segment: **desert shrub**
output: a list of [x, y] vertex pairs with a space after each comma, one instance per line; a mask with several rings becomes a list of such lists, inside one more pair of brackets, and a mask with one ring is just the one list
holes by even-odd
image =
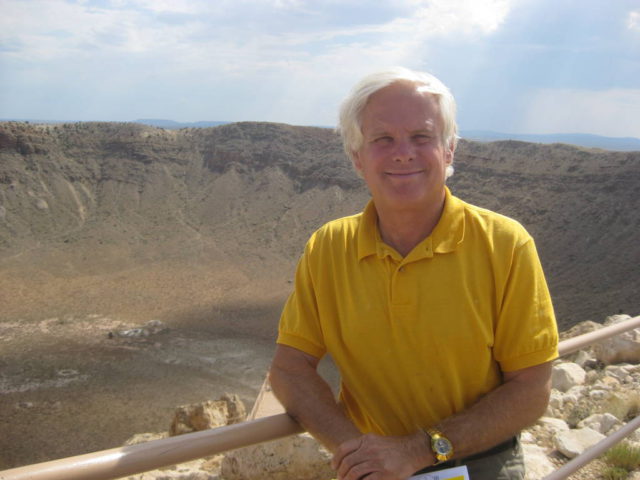
[[566, 419], [567, 424], [572, 428], [576, 428], [578, 423], [583, 420], [590, 416], [593, 412], [591, 407], [583, 403], [580, 403], [572, 408]]
[[628, 478], [629, 472], [625, 469], [618, 467], [607, 467], [603, 473], [601, 477], [605, 480], [624, 480]]
[[603, 410], [616, 416], [621, 421], [626, 423], [636, 417], [640, 412], [640, 392], [631, 392], [624, 395], [611, 395], [603, 406]]
[[[606, 472], [610, 472], [612, 476], [604, 477], [609, 479], [626, 478], [628, 473], [636, 469], [640, 468], [640, 447], [634, 446], [626, 442], [621, 442], [610, 449], [604, 454], [603, 459], [609, 466]], [[623, 471], [625, 476], [614, 476], [622, 473]]]

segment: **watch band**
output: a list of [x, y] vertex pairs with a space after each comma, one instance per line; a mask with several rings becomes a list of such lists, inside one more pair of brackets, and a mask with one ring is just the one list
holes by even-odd
[[430, 437], [431, 443], [431, 448], [434, 453], [436, 460], [436, 464], [447, 461], [452, 458], [454, 451], [453, 446], [449, 439], [445, 437], [443, 433], [434, 428], [428, 428], [423, 431]]

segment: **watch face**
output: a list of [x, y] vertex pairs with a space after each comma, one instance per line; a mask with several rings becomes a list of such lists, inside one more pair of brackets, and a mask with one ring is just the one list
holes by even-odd
[[441, 455], [448, 455], [451, 451], [452, 448], [450, 443], [447, 439], [443, 438], [438, 438], [435, 442], [434, 446], [437, 453]]

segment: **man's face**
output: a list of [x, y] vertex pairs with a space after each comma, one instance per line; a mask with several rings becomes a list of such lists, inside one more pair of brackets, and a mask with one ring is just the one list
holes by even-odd
[[443, 124], [438, 103], [433, 95], [416, 91], [416, 85], [406, 82], [398, 82], [378, 91], [370, 97], [362, 115], [361, 127], [364, 139], [361, 148], [354, 154], [354, 164], [365, 180], [377, 207], [398, 211], [422, 209], [440, 205], [443, 199], [446, 167], [453, 162], [453, 149], [444, 147], [442, 138]]

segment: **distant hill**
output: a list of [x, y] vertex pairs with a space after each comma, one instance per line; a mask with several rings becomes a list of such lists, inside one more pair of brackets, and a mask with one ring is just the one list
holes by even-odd
[[177, 122], [172, 120], [162, 119], [139, 119], [134, 121], [134, 123], [139, 123], [151, 126], [154, 126], [167, 129], [196, 128], [203, 128], [217, 126], [227, 124], [232, 122], [220, 121], [209, 121], [187, 122]]
[[[640, 151], [640, 138], [628, 137], [611, 137], [588, 134], [575, 133], [559, 134], [520, 134], [478, 130], [461, 130], [460, 135], [463, 139], [484, 142], [489, 142], [505, 140], [516, 140], [533, 143], [552, 144], [559, 143], [579, 146], [589, 148], [596, 148], [613, 151]], [[132, 122], [166, 129], [175, 130], [186, 128], [204, 128], [224, 125], [235, 122], [225, 121], [212, 121], [180, 122], [168, 119], [142, 118]], [[23, 119], [0, 119], [0, 122], [14, 121], [39, 124], [52, 124], [73, 123], [68, 121]], [[320, 128], [335, 128], [327, 125], [313, 125]]]
[[587, 134], [573, 133], [575, 134], [510, 134], [490, 131], [472, 130], [466, 130], [461, 132], [461, 136], [466, 139], [484, 142], [489, 142], [503, 140], [518, 140], [528, 142], [547, 144], [561, 143], [591, 148], [597, 148], [614, 151], [640, 151], [640, 139], [632, 137], [609, 137]]

